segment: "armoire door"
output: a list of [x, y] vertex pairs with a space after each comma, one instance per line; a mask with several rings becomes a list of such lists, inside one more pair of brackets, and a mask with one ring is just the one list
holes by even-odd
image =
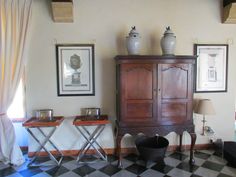
[[157, 73], [155, 64], [137, 64], [131, 63], [133, 64], [121, 64], [120, 69], [120, 94], [121, 102], [120, 100], [121, 116], [121, 120], [120, 121], [121, 125], [135, 126], [139, 125], [143, 126], [147, 125], [151, 126], [155, 122], [156, 112], [156, 84], [157, 86], [156, 77], [156, 73]]
[[192, 72], [193, 68], [192, 64], [158, 64], [158, 76], [159, 74], [158, 81], [158, 106], [159, 110], [158, 115], [158, 124], [165, 125], [183, 124], [192, 121], [192, 101], [193, 87]]

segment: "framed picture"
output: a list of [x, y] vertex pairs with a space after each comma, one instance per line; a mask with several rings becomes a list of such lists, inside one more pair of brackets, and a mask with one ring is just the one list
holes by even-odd
[[94, 44], [69, 44], [64, 45], [59, 43], [56, 47], [57, 74], [57, 86], [58, 96], [91, 96], [95, 95], [94, 72]]
[[228, 45], [226, 44], [195, 44], [194, 47], [194, 54], [197, 55], [196, 69], [196, 73], [195, 92], [227, 92], [227, 76], [228, 54]]

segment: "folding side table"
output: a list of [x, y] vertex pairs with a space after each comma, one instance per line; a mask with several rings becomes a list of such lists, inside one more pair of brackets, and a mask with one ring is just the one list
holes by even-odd
[[[78, 154], [77, 158], [77, 162], [81, 162], [81, 160], [89, 149], [91, 148], [89, 147], [93, 147], [96, 152], [103, 160], [107, 161], [107, 156], [104, 150], [101, 146], [97, 141], [97, 139], [104, 129], [106, 124], [109, 124], [110, 122], [107, 115], [102, 115], [98, 118], [95, 116], [76, 116], [76, 117], [73, 122], [73, 124], [80, 133], [84, 138], [87, 141], [82, 145], [81, 149]], [[95, 128], [94, 130], [90, 132], [87, 128], [91, 126], [95, 126]]]
[[[34, 153], [33, 157], [31, 161], [28, 165], [28, 167], [37, 166], [41, 166], [39, 165], [32, 165], [36, 160], [37, 159], [40, 152], [43, 148], [46, 151], [49, 156], [51, 160], [55, 162], [58, 167], [61, 163], [63, 158], [63, 154], [62, 153], [58, 148], [50, 139], [56, 130], [58, 126], [60, 126], [62, 122], [64, 119], [64, 117], [60, 116], [56, 117], [53, 117], [53, 120], [49, 121], [41, 121], [34, 117], [30, 118], [30, 119], [23, 123], [23, 125], [26, 129], [28, 132], [39, 145], [39, 146]], [[48, 143], [51, 144], [56, 151], [56, 154], [59, 153], [59, 160], [57, 160], [55, 155], [54, 155], [46, 148], [46, 144]], [[45, 139], [41, 140], [40, 140], [38, 136], [37, 137], [36, 132], [35, 132], [30, 129], [37, 129], [43, 137]], [[44, 128], [46, 127], [50, 128], [50, 132], [46, 133], [41, 129]]]

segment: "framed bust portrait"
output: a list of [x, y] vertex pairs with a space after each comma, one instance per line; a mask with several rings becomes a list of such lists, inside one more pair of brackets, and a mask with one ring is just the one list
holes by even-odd
[[94, 44], [56, 44], [56, 52], [57, 74], [57, 90], [58, 96], [91, 96], [95, 95], [94, 70]]

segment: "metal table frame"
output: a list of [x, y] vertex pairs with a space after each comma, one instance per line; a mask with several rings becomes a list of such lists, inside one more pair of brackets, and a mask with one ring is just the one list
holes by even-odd
[[[103, 148], [101, 146], [97, 141], [97, 139], [103, 131], [106, 125], [106, 124], [111, 123], [107, 120], [107, 116], [104, 115], [102, 120], [97, 119], [97, 120], [88, 119], [84, 118], [84, 120], [81, 120], [82, 116], [77, 116], [73, 123], [77, 129], [86, 141], [82, 146], [81, 149], [78, 154], [77, 159], [76, 161], [79, 163], [83, 163], [82, 160], [82, 159], [86, 154], [88, 150], [92, 147], [97, 152], [95, 153], [103, 159], [103, 160], [107, 161], [107, 155]], [[96, 126], [96, 128], [92, 131], [90, 132], [87, 128], [91, 126]], [[80, 119], [80, 121], [76, 121], [79, 119]]]
[[[55, 165], [60, 166], [62, 161], [64, 157], [63, 154], [55, 144], [50, 139], [55, 132], [58, 127], [62, 121], [52, 124], [48, 123], [46, 126], [47, 122], [41, 122], [41, 124], [37, 124], [37, 122], [33, 122], [31, 123], [29, 119], [27, 122], [23, 124], [27, 131], [32, 137], [39, 145], [39, 146], [36, 150], [33, 155], [34, 156], [31, 160], [29, 164], [27, 165], [28, 167], [47, 166]], [[43, 165], [41, 164], [37, 165], [33, 164], [39, 157], [39, 153], [40, 153], [42, 149], [46, 151], [52, 161], [56, 163], [54, 164]], [[47, 149], [46, 144], [49, 143], [56, 151], [59, 155], [54, 155]], [[30, 129], [37, 129], [43, 137], [43, 140], [41, 140], [35, 136], [35, 133]], [[50, 132], [46, 133], [41, 129], [43, 128], [50, 128]], [[56, 159], [56, 156], [58, 156], [59, 158], [59, 160]], [[63, 119], [62, 117], [59, 118]]]

